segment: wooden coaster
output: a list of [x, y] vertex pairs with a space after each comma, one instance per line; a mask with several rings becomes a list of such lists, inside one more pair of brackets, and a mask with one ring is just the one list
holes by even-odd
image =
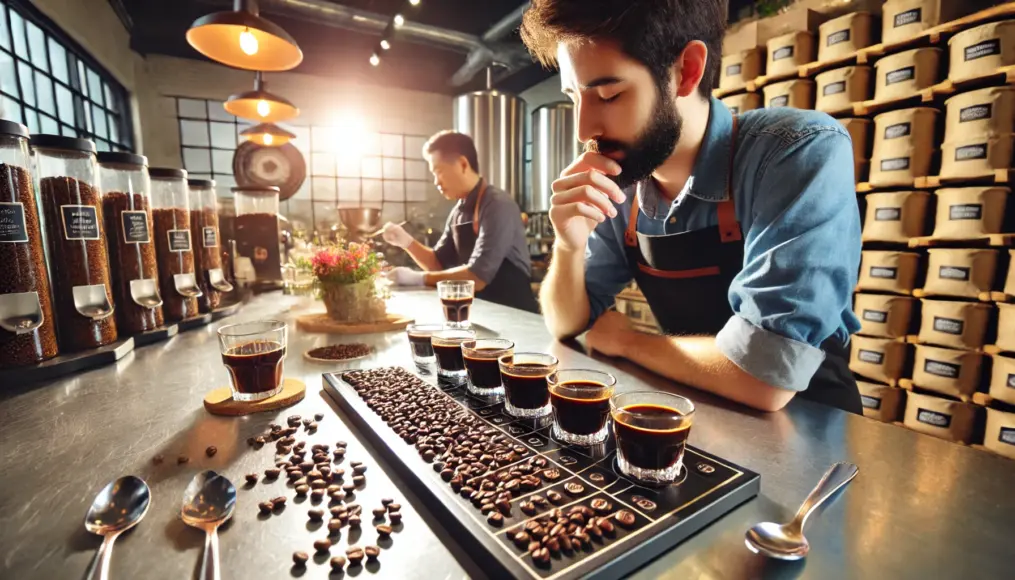
[[375, 349], [371, 348], [370, 353], [357, 357], [342, 359], [329, 359], [314, 357], [309, 354], [309, 351], [304, 352], [303, 355], [304, 359], [310, 362], [325, 364], [338, 364], [361, 360], [369, 357], [375, 354]]
[[291, 406], [304, 399], [306, 392], [306, 384], [298, 379], [286, 378], [283, 382], [283, 390], [276, 395], [262, 400], [246, 402], [233, 400], [230, 386], [217, 388], [205, 395], [204, 402], [205, 407], [211, 414], [229, 416], [239, 416], [279, 409]]
[[298, 316], [296, 320], [297, 328], [306, 332], [336, 334], [364, 334], [403, 330], [414, 320], [410, 317], [394, 314], [387, 314], [386, 320], [367, 323], [347, 323], [334, 320], [325, 313], [317, 313]]

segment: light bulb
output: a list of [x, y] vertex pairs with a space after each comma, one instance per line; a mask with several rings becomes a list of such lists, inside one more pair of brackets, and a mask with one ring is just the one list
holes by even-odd
[[270, 105], [267, 101], [262, 99], [258, 101], [256, 108], [258, 114], [262, 117], [266, 117], [270, 114], [271, 110]]
[[404, 24], [404, 17], [400, 14], [396, 14], [394, 18], [394, 24], [396, 28], [401, 28]]
[[251, 56], [257, 53], [259, 48], [259, 44], [257, 38], [247, 28], [239, 35], [239, 42], [241, 50], [246, 54]]
[[409, 3], [413, 6], [417, 6], [420, 4], [421, 0], [409, 0]]
[[375, 67], [379, 65], [380, 61], [380, 59], [377, 54], [372, 54], [369, 60], [370, 64]]
[[267, 133], [263, 134], [263, 144], [268, 146], [272, 145], [273, 141], [273, 136], [270, 134]]
[[388, 40], [384, 39], [383, 38], [380, 42], [380, 46], [383, 50], [387, 50], [390, 49], [390, 44]]

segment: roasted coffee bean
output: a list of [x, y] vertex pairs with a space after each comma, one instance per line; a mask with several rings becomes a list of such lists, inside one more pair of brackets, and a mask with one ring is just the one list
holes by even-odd
[[497, 511], [491, 511], [487, 517], [487, 522], [495, 526], [499, 526], [503, 525], [504, 515]]
[[566, 492], [572, 495], [579, 495], [585, 491], [585, 487], [581, 484], [573, 481], [565, 483], [563, 487]]
[[315, 414], [315, 419], [316, 421], [320, 421], [324, 419], [325, 415], [322, 413], [319, 413]]
[[547, 499], [540, 495], [535, 495], [530, 498], [531, 503], [535, 504], [537, 506], [544, 507], [549, 504]]
[[245, 475], [245, 479], [247, 483], [252, 485], [257, 483], [258, 479], [258, 474], [254, 473], [249, 473]]
[[310, 482], [310, 487], [317, 490], [322, 490], [328, 486], [327, 482], [322, 479], [318, 479]]
[[308, 473], [314, 469], [315, 465], [312, 461], [305, 461], [300, 463], [299, 467], [304, 473]]
[[316, 502], [322, 500], [325, 494], [325, 490], [321, 489], [312, 489], [310, 493], [311, 498]]
[[556, 554], [560, 553], [561, 548], [559, 540], [555, 537], [551, 537], [546, 541], [545, 546], [551, 553]]
[[271, 500], [271, 502], [274, 506], [275, 509], [282, 507], [286, 504], [287, 498], [284, 496], [279, 496]]
[[336, 490], [328, 493], [330, 498], [335, 501], [343, 501], [346, 496], [345, 492], [340, 489]]
[[389, 513], [392, 512], [400, 511], [401, 505], [393, 502], [386, 505], [386, 509], [387, 509]]
[[177, 461], [178, 465], [187, 464], [190, 460], [189, 456], [182, 455], [178, 456]]
[[520, 546], [524, 546], [528, 544], [531, 538], [527, 532], [523, 531], [520, 531], [512, 536], [513, 541]]
[[539, 550], [542, 545], [539, 541], [532, 541], [527, 545], [526, 549], [530, 554], [535, 552], [535, 551]]
[[608, 536], [612, 536], [615, 532], [615, 528], [613, 523], [609, 519], [605, 517], [601, 517], [596, 520], [596, 523], [603, 533]]
[[445, 482], [450, 482], [454, 476], [454, 472], [450, 469], [445, 469], [439, 473], [441, 477]]
[[333, 451], [333, 456], [335, 457], [336, 461], [340, 460], [344, 456], [346, 452], [345, 448], [339, 447]]
[[270, 479], [277, 479], [281, 473], [280, 469], [276, 468], [269, 468], [264, 471], [265, 478]]
[[297, 495], [301, 496], [305, 496], [310, 492], [310, 487], [306, 484], [296, 485], [294, 489]]
[[298, 415], [292, 415], [287, 418], [287, 424], [291, 427], [299, 424], [302, 418]]
[[381, 537], [387, 537], [391, 535], [392, 531], [392, 527], [387, 524], [381, 524], [376, 526], [376, 530]]
[[532, 559], [534, 563], [538, 565], [543, 566], [547, 565], [550, 561], [550, 555], [549, 551], [545, 548], [541, 548], [532, 553]]
[[362, 464], [358, 464], [354, 465], [351, 464], [352, 468], [354, 474], [359, 475], [364, 474], [367, 470], [367, 466]]
[[535, 505], [531, 502], [522, 502], [519, 506], [523, 513], [530, 516], [535, 514], [537, 510]]
[[391, 498], [382, 498], [381, 500], [381, 504], [386, 507], [391, 504], [395, 501]]
[[562, 504], [564, 500], [561, 494], [553, 490], [547, 492], [547, 497], [548, 501], [552, 503], [557, 505]]
[[351, 547], [346, 551], [346, 555], [349, 561], [352, 565], [356, 565], [360, 564], [363, 560], [365, 556], [364, 550], [358, 547]]
[[397, 511], [389, 512], [388, 517], [391, 523], [394, 524], [400, 523], [402, 520], [402, 514]]
[[324, 514], [324, 510], [315, 508], [308, 511], [308, 516], [311, 521], [322, 521]]
[[364, 548], [364, 552], [368, 560], [376, 560], [381, 552], [379, 546], [369, 545]]
[[298, 487], [301, 486], [307, 485], [309, 484], [309, 480], [305, 477], [300, 477], [293, 482], [293, 485]]
[[428, 451], [423, 452], [421, 456], [424, 461], [428, 462], [433, 461], [433, 460], [436, 456], [436, 455], [432, 450], [428, 450]]
[[338, 505], [340, 506], [331, 507], [329, 511], [333, 517], [337, 517], [342, 514], [348, 512], [348, 508], [343, 505]]
[[319, 425], [315, 422], [311, 422], [307, 425], [306, 426], [306, 430], [310, 432], [316, 431]]
[[330, 550], [332, 543], [330, 540], [325, 538], [314, 541], [313, 545], [316, 551], [320, 553], [326, 552]]
[[375, 508], [371, 511], [376, 519], [383, 519], [387, 513], [387, 510], [383, 507]]
[[597, 513], [602, 514], [609, 513], [612, 509], [612, 505], [609, 501], [602, 497], [593, 499], [590, 503], [591, 508]]
[[343, 570], [346, 564], [346, 558], [343, 556], [335, 556], [330, 559], [330, 567], [334, 572], [338, 572]]
[[584, 516], [581, 512], [578, 512], [570, 514], [569, 519], [570, 521], [575, 523], [579, 525], [584, 525], [586, 521]]
[[336, 447], [343, 448], [343, 449], [347, 447], [347, 442], [340, 440], [335, 443]]
[[357, 475], [352, 478], [352, 483], [357, 487], [363, 486], [366, 483], [365, 476], [359, 475]]
[[274, 508], [274, 504], [270, 501], [259, 502], [258, 507], [261, 513], [266, 514], [270, 513]]
[[340, 479], [344, 478], [345, 473], [345, 469], [337, 468], [332, 471], [332, 479]]
[[351, 493], [355, 491], [357, 486], [353, 483], [348, 483], [344, 485], [343, 484], [342, 489], [347, 493]]
[[551, 536], [557, 536], [564, 532], [565, 527], [561, 524], [555, 524], [548, 534]]
[[209, 457], [213, 457], [217, 452], [218, 451], [216, 446], [208, 446], [205, 451], [206, 455]]
[[347, 506], [350, 514], [355, 515], [360, 515], [362, 512], [362, 507], [357, 503], [352, 503]]
[[497, 501], [496, 500], [495, 505], [500, 512], [505, 515], [509, 515], [511, 512], [511, 505], [509, 500], [505, 499], [501, 499]]
[[309, 480], [323, 479], [323, 475], [316, 467], [306, 474]]
[[353, 528], [359, 528], [361, 523], [361, 518], [357, 515], [351, 515], [348, 520], [349, 526]]
[[343, 527], [344, 523], [338, 518], [333, 518], [329, 520], [327, 525], [329, 532], [337, 532]]
[[494, 511], [496, 509], [493, 503], [483, 503], [480, 507], [481, 513], [484, 515]]
[[636, 517], [634, 513], [625, 509], [617, 511], [614, 515], [614, 518], [618, 524], [626, 528], [632, 528], [636, 522]]
[[560, 478], [562, 474], [558, 469], [554, 468], [546, 469], [542, 472], [543, 478], [549, 481], [555, 481]]
[[309, 559], [309, 555], [306, 552], [298, 551], [293, 553], [293, 561], [296, 566], [305, 566], [305, 565]]
[[302, 419], [302, 423], [305, 427], [310, 425], [312, 423], [313, 419], [311, 418], [304, 418], [306, 419]]

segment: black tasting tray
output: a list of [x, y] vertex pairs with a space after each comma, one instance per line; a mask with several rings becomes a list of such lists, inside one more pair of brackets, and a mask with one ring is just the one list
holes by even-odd
[[[468, 395], [462, 387], [439, 386], [420, 378], [434, 389], [438, 389], [530, 451], [521, 461], [539, 455], [564, 474], [556, 481], [544, 481], [542, 487], [513, 500], [511, 513], [500, 527], [490, 525], [480, 511], [454, 491], [417, 452], [414, 446], [403, 441], [379, 416], [374, 413], [343, 378], [345, 373], [323, 374], [325, 390], [448, 531], [450, 535], [491, 578], [569, 579], [574, 578], [616, 579], [629, 574], [759, 493], [760, 475], [690, 446], [684, 456], [684, 469], [679, 484], [660, 489], [640, 486], [618, 473], [613, 446], [601, 446], [596, 449], [565, 445], [551, 437], [550, 428], [532, 420], [517, 420], [504, 413], [502, 403], [485, 401]], [[524, 549], [518, 548], [509, 537], [531, 518], [523, 514], [517, 504], [536, 494], [544, 495], [553, 488], [567, 498], [562, 510], [601, 497], [611, 502], [614, 510], [627, 509], [635, 513], [637, 522], [630, 530], [617, 526], [617, 535], [597, 545], [593, 551], [554, 557], [549, 567], [536, 566]], [[562, 491], [567, 482], [580, 482], [586, 491], [575, 495]]]

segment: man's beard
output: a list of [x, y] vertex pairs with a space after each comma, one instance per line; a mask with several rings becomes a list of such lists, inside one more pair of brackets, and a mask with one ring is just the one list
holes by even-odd
[[619, 175], [609, 177], [623, 189], [648, 178], [673, 153], [682, 131], [682, 118], [676, 110], [672, 99], [661, 86], [654, 110], [647, 126], [632, 144], [604, 138], [590, 140], [584, 144], [585, 151], [603, 154], [619, 152], [624, 152], [623, 158], [617, 161], [623, 170]]

